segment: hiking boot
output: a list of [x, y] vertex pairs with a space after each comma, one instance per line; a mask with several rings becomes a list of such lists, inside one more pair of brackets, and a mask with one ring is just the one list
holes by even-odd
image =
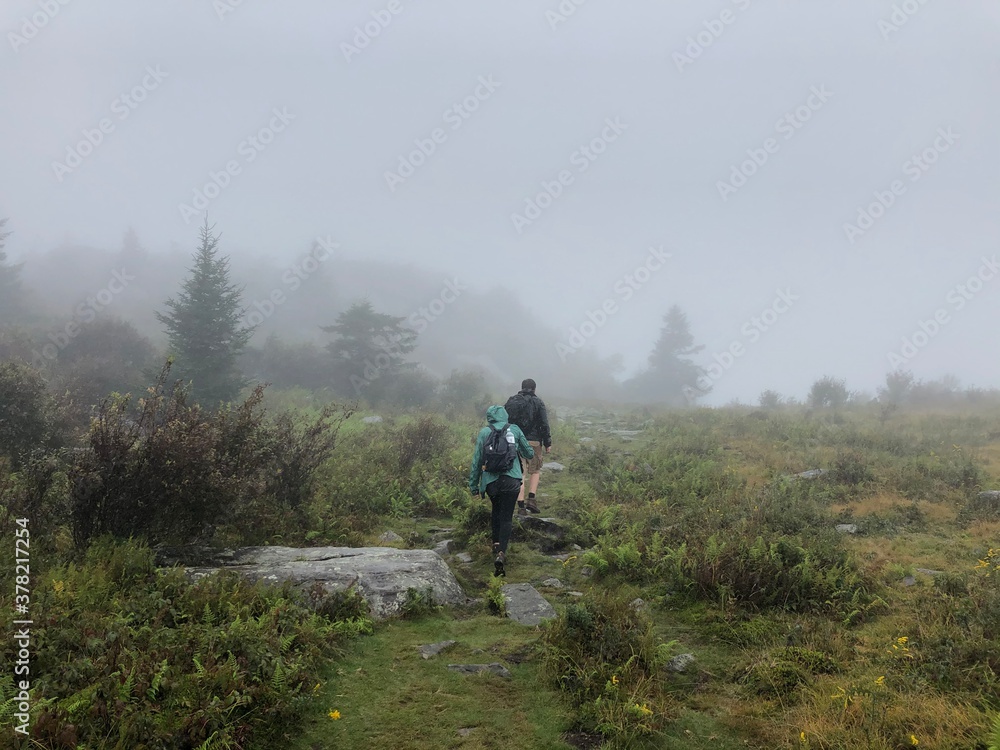
[[524, 516], [528, 515], [524, 501], [518, 502], [517, 513], [520, 516]]
[[506, 557], [504, 552], [500, 551], [496, 555], [494, 563], [495, 564], [494, 577], [505, 577], [505, 565]]
[[539, 509], [535, 500], [530, 499], [526, 501], [526, 507], [529, 512], [536, 514], [540, 514], [540, 509]]
[[500, 553], [501, 549], [499, 542], [493, 542], [492, 547], [492, 555], [495, 557]]

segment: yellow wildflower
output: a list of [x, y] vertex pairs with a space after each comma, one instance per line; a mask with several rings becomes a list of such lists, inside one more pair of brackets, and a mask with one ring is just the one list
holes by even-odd
[[341, 717], [339, 710], [333, 710], [329, 712], [328, 716], [333, 720], [339, 720]]
[[613, 685], [617, 685], [619, 682], [619, 680], [616, 675], [613, 675], [611, 681]]
[[911, 734], [910, 739], [911, 745], [915, 746], [919, 744], [919, 740], [918, 739], [915, 735]]
[[878, 686], [883, 686], [885, 681], [885, 675], [877, 677], [874, 683]]

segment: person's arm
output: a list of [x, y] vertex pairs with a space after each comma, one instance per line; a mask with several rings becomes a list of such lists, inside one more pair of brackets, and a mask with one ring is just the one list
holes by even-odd
[[547, 450], [551, 447], [552, 442], [550, 428], [546, 410], [544, 403], [539, 398], [538, 423], [540, 431], [540, 441]]
[[469, 481], [469, 486], [471, 494], [479, 494], [480, 490], [480, 484], [482, 473], [482, 461], [483, 443], [481, 436], [477, 436], [474, 452], [470, 468]]
[[534, 457], [534, 450], [526, 438], [522, 430], [514, 426], [516, 430], [515, 434], [517, 445], [518, 454], [523, 458], [530, 459]]

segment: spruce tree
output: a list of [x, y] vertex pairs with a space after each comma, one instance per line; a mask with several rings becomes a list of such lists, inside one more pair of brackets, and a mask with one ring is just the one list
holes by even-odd
[[647, 369], [625, 385], [632, 395], [640, 400], [652, 403], [663, 403], [673, 406], [689, 405], [696, 393], [700, 395], [706, 392], [698, 387], [699, 380], [705, 371], [688, 358], [705, 348], [695, 344], [687, 318], [679, 306], [674, 305], [666, 312], [659, 337], [649, 357]]
[[334, 389], [344, 397], [355, 398], [363, 396], [373, 404], [383, 400], [402, 373], [415, 367], [405, 357], [415, 348], [417, 333], [403, 325], [404, 318], [376, 312], [369, 301], [355, 304], [339, 315], [334, 325], [320, 327], [324, 331], [337, 337], [326, 347], [333, 361], [332, 374]]
[[218, 239], [206, 221], [200, 231], [200, 246], [194, 256], [193, 264], [179, 294], [165, 302], [167, 313], [156, 312], [157, 319], [165, 326], [174, 363], [173, 375], [191, 383], [193, 397], [207, 406], [214, 406], [221, 402], [233, 401], [248, 382], [241, 374], [237, 361], [253, 333], [253, 328], [246, 328], [242, 321], [244, 310], [241, 299], [243, 289], [230, 281], [229, 258], [218, 254]]

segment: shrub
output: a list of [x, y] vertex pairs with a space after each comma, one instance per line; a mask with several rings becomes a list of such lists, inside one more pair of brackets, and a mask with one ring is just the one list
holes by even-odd
[[216, 524], [226, 524], [238, 538], [255, 541], [290, 527], [301, 527], [305, 503], [311, 496], [314, 471], [331, 453], [339, 426], [348, 413], [330, 406], [314, 422], [299, 430], [287, 416], [269, 423], [261, 407], [263, 388], [259, 386], [242, 405], [210, 413], [187, 403], [185, 391], [177, 385], [168, 394], [163, 387], [166, 369], [146, 398], [139, 401], [137, 414], [130, 410], [131, 397], [114, 397], [103, 402], [89, 432], [86, 448], [77, 454], [70, 470], [73, 534], [79, 546], [96, 536], [108, 534], [121, 538], [140, 536], [152, 541], [173, 540], [188, 541], [197, 535], [212, 536]]
[[657, 737], [671, 717], [672, 705], [666, 692], [662, 671], [676, 644], [659, 641], [653, 634], [651, 621], [622, 598], [608, 592], [597, 592], [590, 597], [568, 606], [563, 614], [548, 626], [543, 637], [544, 656], [543, 669], [549, 680], [570, 696], [578, 710], [580, 724], [587, 730], [601, 732], [610, 747], [636, 747]]

